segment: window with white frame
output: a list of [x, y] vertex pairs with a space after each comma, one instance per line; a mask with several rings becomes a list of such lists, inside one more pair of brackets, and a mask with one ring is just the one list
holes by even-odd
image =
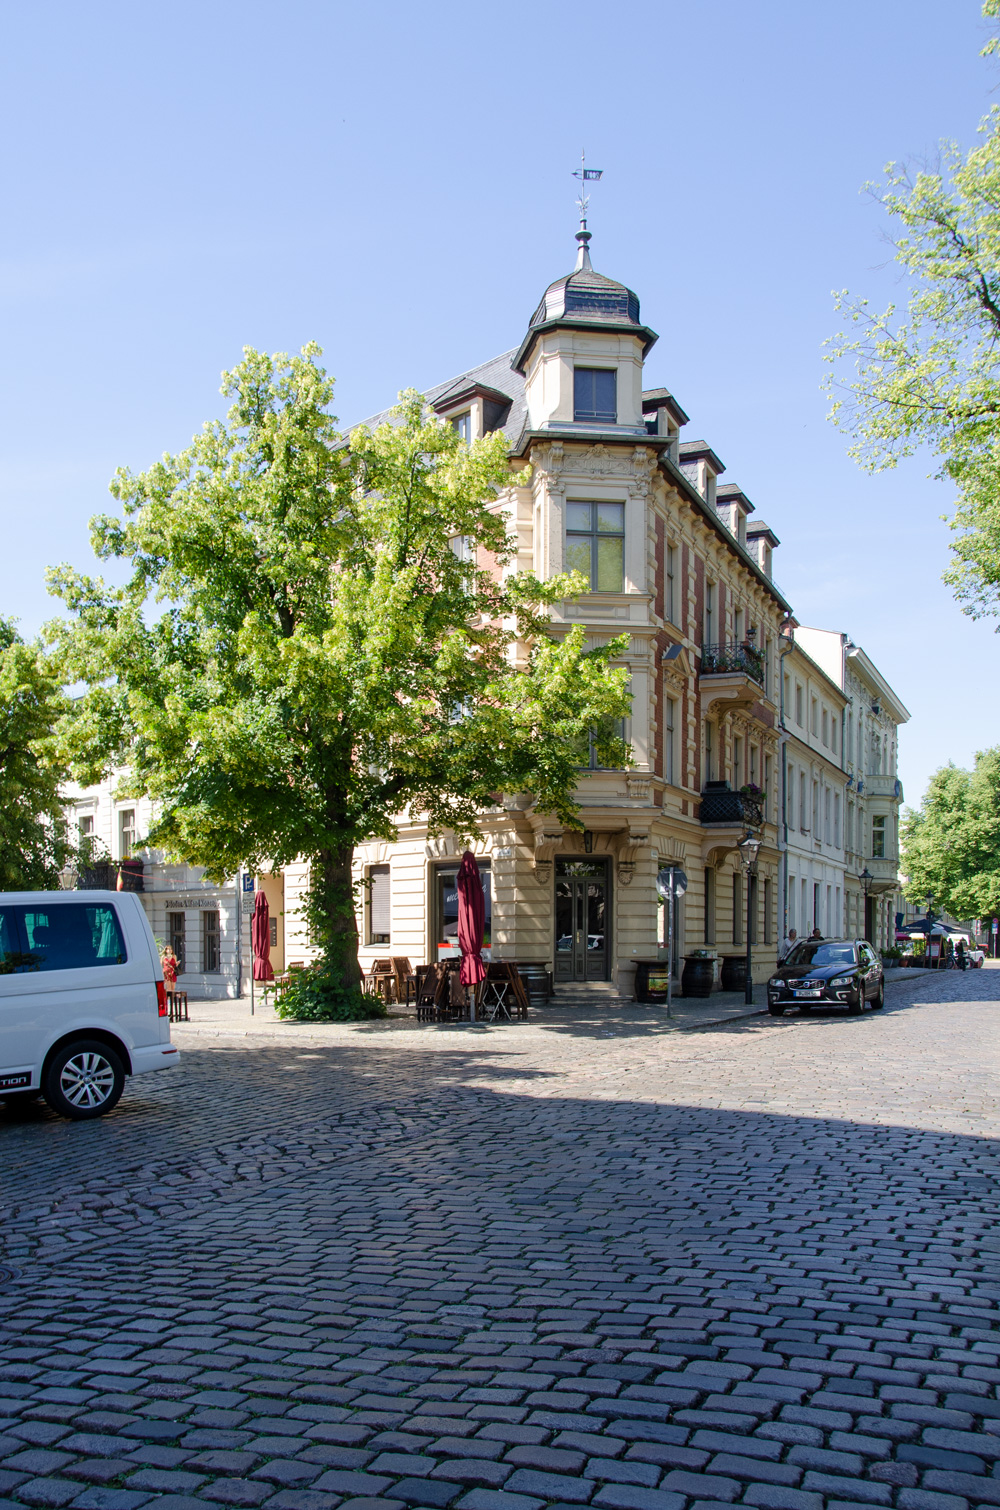
[[704, 593], [704, 643], [709, 646], [716, 644], [716, 584], [706, 579]]
[[678, 623], [677, 585], [676, 581], [677, 563], [677, 548], [673, 545], [668, 544], [666, 549], [665, 614], [667, 621], [674, 624]]
[[368, 934], [367, 941], [370, 945], [389, 944], [391, 940], [391, 913], [390, 868], [388, 864], [369, 866], [368, 909]]
[[451, 424], [459, 436], [466, 444], [470, 444], [472, 439], [472, 418], [471, 411], [467, 411], [451, 419]]
[[94, 833], [94, 819], [93, 814], [79, 814], [77, 820], [78, 837], [81, 841], [93, 837]]
[[803, 689], [801, 684], [796, 683], [795, 692], [795, 719], [796, 723], [799, 727], [803, 727]]
[[622, 592], [624, 588], [624, 559], [625, 509], [623, 503], [569, 501], [566, 507], [566, 536], [565, 563], [567, 570], [579, 571], [588, 578], [591, 592]]
[[676, 739], [677, 699], [668, 696], [665, 700], [664, 745], [664, 780], [671, 785], [676, 785]]
[[135, 810], [130, 808], [119, 810], [119, 858], [126, 859], [132, 856], [134, 847], [135, 835]]
[[875, 816], [872, 820], [872, 858], [885, 858], [886, 852], [886, 820], [884, 816]]
[[220, 923], [220, 913], [215, 910], [206, 910], [201, 912], [202, 935], [202, 969], [205, 974], [221, 973]]

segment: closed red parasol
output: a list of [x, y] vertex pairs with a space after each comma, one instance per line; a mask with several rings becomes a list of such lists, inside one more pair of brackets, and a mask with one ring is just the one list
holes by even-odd
[[458, 908], [457, 935], [462, 954], [460, 980], [465, 986], [476, 985], [486, 977], [486, 968], [481, 957], [485, 927], [485, 901], [480, 871], [473, 852], [467, 850], [463, 855], [457, 876]]
[[260, 981], [269, 981], [274, 979], [274, 973], [270, 961], [269, 905], [263, 890], [258, 890], [251, 925], [251, 938], [253, 958], [252, 979]]

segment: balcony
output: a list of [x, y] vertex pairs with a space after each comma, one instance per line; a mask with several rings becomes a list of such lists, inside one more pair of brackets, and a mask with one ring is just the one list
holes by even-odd
[[886, 798], [893, 801], [901, 801], [903, 797], [903, 790], [901, 782], [893, 776], [879, 774], [864, 777], [864, 795], [871, 797]]
[[119, 863], [109, 862], [80, 867], [76, 877], [75, 890], [118, 890], [119, 870], [121, 878], [121, 890], [140, 893], [144, 891], [143, 861], [136, 859], [125, 859]]
[[765, 694], [766, 668], [764, 652], [748, 641], [702, 646], [699, 676], [703, 705], [722, 701], [730, 706], [752, 706]]
[[873, 879], [870, 890], [871, 895], [876, 895], [895, 890], [899, 887], [898, 860], [887, 857], [869, 857], [863, 861]]
[[719, 827], [760, 827], [764, 821], [761, 803], [731, 789], [727, 781], [707, 782], [701, 794], [699, 821], [704, 826]]

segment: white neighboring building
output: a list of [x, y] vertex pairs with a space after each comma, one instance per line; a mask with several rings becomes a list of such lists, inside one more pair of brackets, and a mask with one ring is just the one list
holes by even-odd
[[[895, 942], [895, 914], [903, 909], [899, 871], [899, 811], [904, 793], [898, 777], [898, 729], [911, 718], [909, 712], [864, 651], [844, 633], [797, 626], [794, 639], [846, 694], [842, 756], [845, 785], [845, 883], [847, 932], [866, 937], [881, 949]], [[859, 877], [866, 870], [872, 879], [866, 901]]]
[[844, 824], [845, 800], [842, 755], [844, 712], [848, 699], [837, 683], [805, 652], [797, 629], [783, 658], [783, 738], [782, 742], [783, 856], [781, 885], [784, 902], [783, 932], [793, 927], [802, 939], [816, 927], [826, 937], [843, 935], [846, 929]]
[[[169, 942], [182, 965], [177, 984], [193, 996], [213, 998], [238, 997], [244, 982], [238, 936], [243, 935], [243, 959], [249, 956], [249, 916], [254, 900], [251, 892], [243, 905], [240, 876], [220, 886], [206, 880], [201, 867], [165, 863], [160, 852], [145, 847], [142, 840], [151, 823], [152, 803], [148, 800], [117, 797], [118, 775], [96, 785], [85, 788], [71, 782], [65, 789], [67, 817], [81, 838], [91, 837], [111, 861], [107, 876], [91, 878], [115, 888], [120, 861], [131, 860], [142, 863], [142, 871], [124, 875], [130, 890], [137, 890], [160, 949]], [[74, 874], [66, 878], [68, 885], [77, 884]]]

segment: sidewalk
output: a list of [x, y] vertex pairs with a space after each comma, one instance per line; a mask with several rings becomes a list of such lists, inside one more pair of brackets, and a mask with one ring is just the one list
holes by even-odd
[[[613, 1029], [669, 1031], [689, 1031], [767, 1014], [765, 984], [755, 984], [753, 1005], [745, 1004], [742, 992], [715, 992], [708, 998], [675, 998], [668, 1018], [665, 1005], [643, 1004], [621, 998], [609, 985], [595, 983], [590, 986], [557, 988], [557, 996], [542, 1006], [532, 1007], [527, 1022], [419, 1024], [412, 1008], [393, 1007], [387, 1017], [354, 1024], [303, 1023], [283, 1022], [258, 996], [251, 1016], [249, 994], [240, 1000], [192, 999], [190, 1005], [191, 1022], [171, 1025], [178, 1042], [201, 1036], [287, 1041], [314, 1035], [326, 1037], [343, 1032], [364, 1034], [407, 1031], [427, 1033], [495, 1033], [528, 1026], [563, 1032], [568, 1028], [597, 1033]], [[885, 971], [886, 986], [933, 977], [937, 972], [929, 970], [897, 969]]]

